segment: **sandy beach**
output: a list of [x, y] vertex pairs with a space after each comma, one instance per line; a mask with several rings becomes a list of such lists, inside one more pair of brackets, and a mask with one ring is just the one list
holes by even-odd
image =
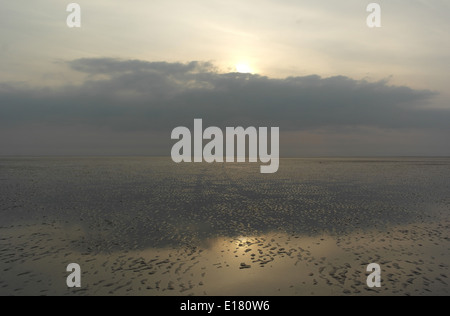
[[[280, 173], [266, 177], [254, 172], [258, 166], [246, 165], [221, 165], [173, 166], [166, 158], [24, 158], [20, 159], [0, 159], [1, 210], [0, 239], [0, 295], [231, 295], [448, 295], [450, 252], [449, 234], [450, 182], [450, 159], [295, 159], [282, 161]], [[69, 290], [66, 285], [66, 266], [74, 261], [82, 267], [82, 288]], [[379, 263], [382, 269], [382, 288], [370, 289], [366, 283], [366, 266], [371, 263]]]

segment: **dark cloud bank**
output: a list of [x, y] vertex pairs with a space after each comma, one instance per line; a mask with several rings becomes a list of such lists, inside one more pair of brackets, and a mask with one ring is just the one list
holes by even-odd
[[[201, 118], [207, 126], [277, 126], [286, 133], [319, 131], [323, 134], [355, 133], [359, 130], [408, 131], [438, 134], [435, 147], [445, 146], [449, 143], [439, 143], [449, 131], [450, 110], [425, 108], [437, 92], [389, 85], [387, 81], [370, 82], [341, 76], [326, 78], [311, 76], [274, 79], [257, 75], [232, 73], [219, 73], [211, 63], [192, 62], [187, 64], [130, 60], [103, 59], [81, 59], [68, 62], [71, 70], [87, 74], [83, 85], [54, 88], [26, 88], [4, 83], [0, 85], [1, 154], [28, 153], [26, 149], [41, 148], [43, 152], [53, 148], [49, 154], [59, 153], [55, 149], [60, 144], [71, 146], [71, 150], [60, 153], [101, 154], [135, 154], [142, 153], [164, 155], [171, 144], [170, 131], [177, 126], [192, 126], [194, 118]], [[146, 151], [136, 149], [146, 145]], [[296, 143], [301, 146], [301, 139]]]

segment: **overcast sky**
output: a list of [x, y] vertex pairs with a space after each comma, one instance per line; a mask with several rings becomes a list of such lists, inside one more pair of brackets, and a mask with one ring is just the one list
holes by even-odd
[[382, 6], [382, 28], [372, 29], [366, 26], [366, 6], [372, 1], [350, 0], [343, 1], [283, 0], [126, 0], [77, 1], [82, 8], [82, 28], [68, 28], [66, 6], [72, 1], [50, 0], [0, 0], [0, 155], [170, 155], [172, 129], [182, 125], [192, 128], [194, 118], [203, 118], [205, 126], [280, 126], [282, 157], [301, 156], [450, 155], [450, 93], [448, 88], [450, 47], [449, 1], [437, 0], [428, 1], [406, 0], [376, 1]]

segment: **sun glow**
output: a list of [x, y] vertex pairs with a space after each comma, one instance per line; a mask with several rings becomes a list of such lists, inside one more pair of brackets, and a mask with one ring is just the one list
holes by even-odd
[[253, 73], [253, 69], [246, 63], [238, 63], [240, 64], [236, 64], [235, 68], [238, 73]]

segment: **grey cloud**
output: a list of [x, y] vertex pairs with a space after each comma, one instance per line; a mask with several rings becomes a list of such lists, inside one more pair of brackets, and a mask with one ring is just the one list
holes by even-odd
[[81, 86], [68, 86], [60, 88], [30, 89], [3, 84], [0, 88], [0, 121], [3, 126], [32, 123], [40, 123], [48, 125], [81, 125], [102, 127], [122, 131], [166, 131], [182, 125], [191, 126], [194, 118], [203, 118], [206, 124], [222, 127], [243, 125], [270, 126], [279, 126], [282, 130], [335, 129], [350, 127], [401, 128], [448, 128], [449, 110], [432, 110], [420, 106], [429, 102], [436, 93], [428, 90], [416, 90], [406, 87], [390, 86], [387, 81], [370, 82], [342, 76], [327, 78], [317, 76], [293, 77], [282, 79], [274, 79], [257, 75], [233, 73], [218, 73], [211, 63], [192, 62], [187, 64], [130, 60], [103, 59], [80, 59], [69, 62], [71, 69], [88, 74], [86, 81]]
[[100, 58], [92, 59], [82, 58], [84, 59], [79, 59], [69, 62], [70, 67], [74, 70], [91, 74], [113, 74], [130, 73], [143, 71], [160, 72], [167, 74], [176, 74], [194, 72], [206, 72], [214, 70], [214, 68], [212, 64], [208, 62], [200, 62], [194, 61], [186, 64], [180, 63], [156, 62], [150, 62], [138, 60], [121, 60], [109, 58]]

